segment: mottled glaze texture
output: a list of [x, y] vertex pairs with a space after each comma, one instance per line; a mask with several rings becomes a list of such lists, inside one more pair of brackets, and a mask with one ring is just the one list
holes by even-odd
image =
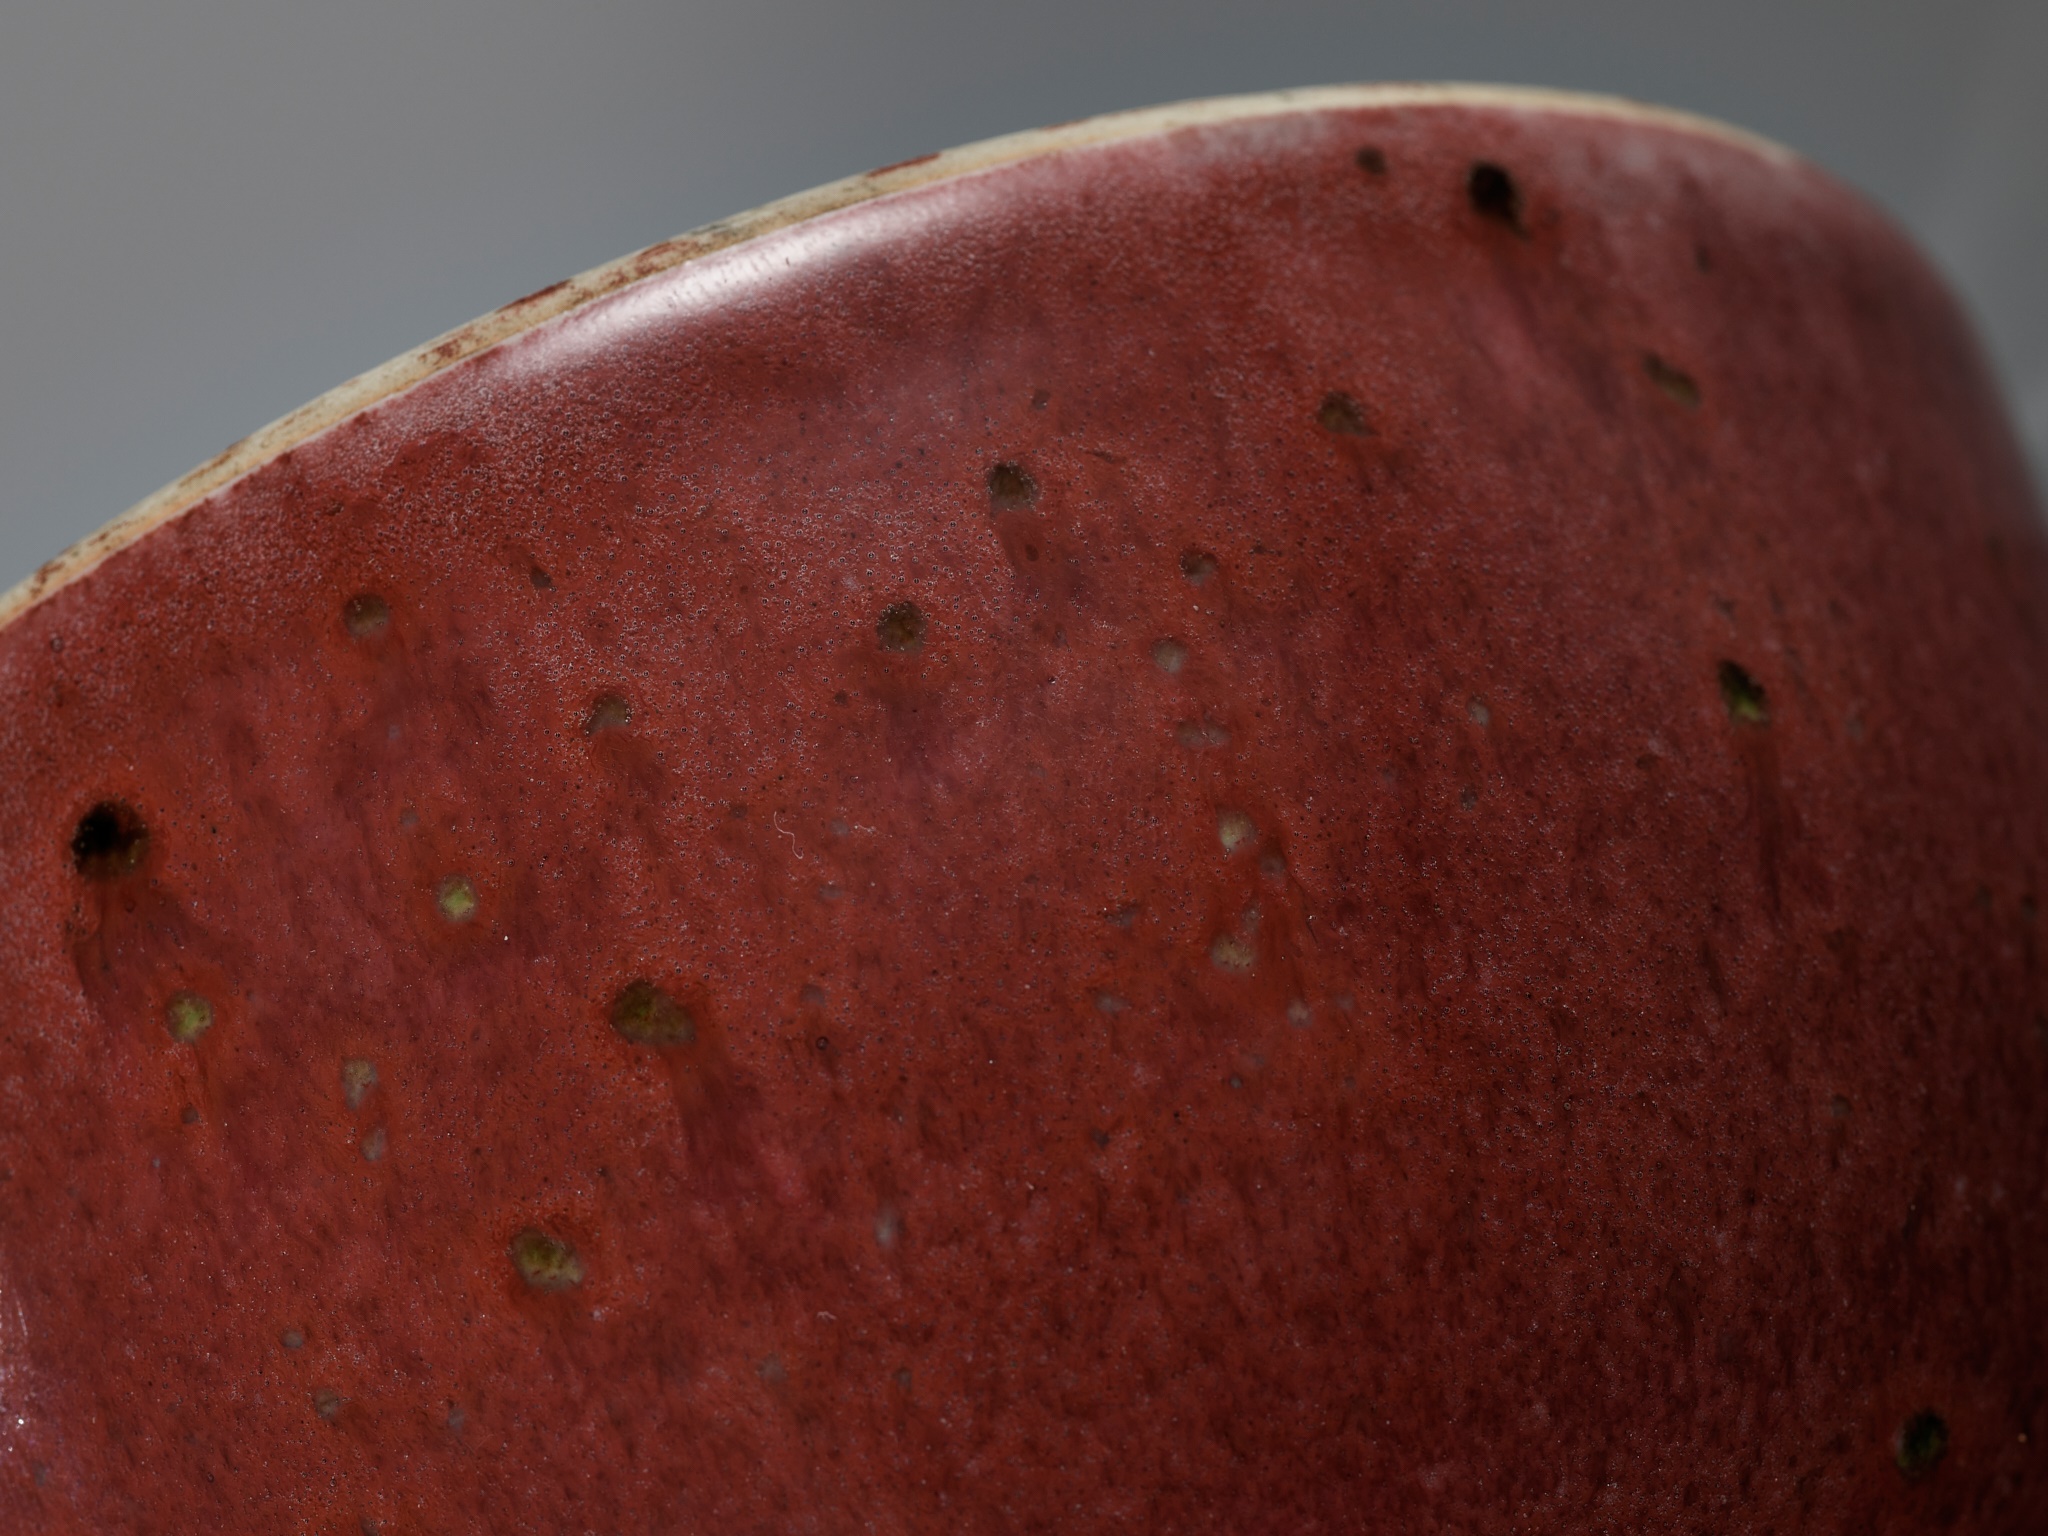
[[1447, 105], [1285, 112], [1040, 155], [833, 212], [663, 272], [469, 358], [270, 461], [55, 591], [0, 632], [0, 1512], [9, 1531], [606, 1532], [1987, 1532], [2048, 1529], [2048, 1052], [2040, 899], [2048, 879], [2048, 556], [1997, 401], [1950, 300], [1877, 214], [1793, 159], [1645, 119]]

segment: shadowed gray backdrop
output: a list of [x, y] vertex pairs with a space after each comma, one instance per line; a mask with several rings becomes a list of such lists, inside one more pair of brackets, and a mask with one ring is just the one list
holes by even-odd
[[354, 0], [347, 6], [228, 0], [74, 0], [0, 9], [0, 588], [235, 439], [349, 377], [509, 299], [692, 226], [863, 169], [997, 133], [1172, 99], [1344, 81], [1446, 79], [1536, 84], [1619, 93], [1720, 117], [1789, 143], [1873, 196], [1912, 229], [1971, 307], [2040, 475], [2048, 460], [2048, 95], [2035, 78], [2048, 55], [2048, 5], [2038, 0], [1684, 0], [1352, 0], [1012, 0], [671, 0]]

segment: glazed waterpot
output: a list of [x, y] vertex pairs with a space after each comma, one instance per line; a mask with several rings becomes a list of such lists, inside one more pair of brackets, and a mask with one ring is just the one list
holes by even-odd
[[1034, 132], [873, 172], [653, 248], [510, 305], [258, 432], [17, 588], [0, 632], [0, 1526], [15, 1532], [1847, 1532], [2048, 1530], [2048, 986], [2039, 904], [2048, 862], [2048, 547], [1998, 397], [1952, 299], [1885, 217], [1797, 156], [1728, 128], [1610, 101], [1495, 89], [1345, 88], [1183, 105]]

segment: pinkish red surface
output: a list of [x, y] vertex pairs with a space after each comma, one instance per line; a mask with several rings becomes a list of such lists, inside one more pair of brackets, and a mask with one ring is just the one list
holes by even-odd
[[1422, 107], [1295, 113], [1065, 151], [856, 206], [679, 267], [462, 363], [258, 469], [51, 596], [0, 633], [0, 1512], [11, 1532], [2021, 1531], [2048, 1528], [2048, 992], [2039, 906], [2048, 880], [2048, 557], [1994, 393], [1948, 298], [1887, 224], [1814, 171], [1646, 120]]

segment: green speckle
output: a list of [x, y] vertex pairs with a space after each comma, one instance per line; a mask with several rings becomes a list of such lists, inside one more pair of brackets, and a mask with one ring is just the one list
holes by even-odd
[[695, 1037], [695, 1025], [692, 1015], [668, 993], [647, 979], [631, 982], [615, 999], [610, 1014], [611, 1023], [617, 1034], [637, 1044], [663, 1046], [691, 1044]]
[[1331, 392], [1325, 396], [1317, 412], [1317, 421], [1326, 431], [1343, 436], [1371, 436], [1371, 430], [1359, 405], [1349, 395], [1339, 392]]
[[1219, 969], [1235, 972], [1246, 972], [1252, 969], [1256, 959], [1254, 949], [1245, 939], [1233, 934], [1225, 934], [1217, 937], [1210, 947], [1210, 958]]
[[601, 732], [626, 727], [632, 720], [631, 704], [618, 693], [606, 693], [596, 700], [585, 720], [584, 731], [586, 735], [595, 735]]
[[564, 1291], [579, 1285], [585, 1277], [584, 1265], [571, 1245], [536, 1229], [529, 1228], [519, 1233], [510, 1246], [510, 1256], [522, 1279], [533, 1289], [550, 1292]]
[[1698, 384], [1692, 376], [1654, 353], [1644, 355], [1643, 363], [1646, 376], [1668, 397], [1688, 410], [1697, 409], [1701, 402], [1701, 394]]
[[987, 486], [992, 506], [998, 510], [1027, 507], [1036, 502], [1038, 490], [1031, 476], [1018, 463], [1002, 462], [993, 466], [987, 475]]
[[897, 652], [916, 652], [922, 648], [927, 628], [926, 618], [913, 602], [900, 601], [885, 609], [877, 624], [878, 640], [883, 649]]
[[180, 991], [172, 996], [166, 1008], [166, 1025], [172, 1037], [179, 1042], [188, 1043], [195, 1041], [210, 1028], [214, 1020], [214, 1009], [206, 998], [190, 991]]
[[1769, 717], [1764, 689], [1736, 662], [1723, 660], [1719, 665], [1718, 676], [1720, 691], [1730, 718], [1739, 723], [1761, 725], [1768, 723]]
[[1929, 1409], [1916, 1414], [1902, 1427], [1898, 1438], [1895, 1460], [1901, 1472], [1910, 1480], [1917, 1479], [1932, 1471], [1944, 1456], [1948, 1445], [1949, 1431], [1944, 1419]]
[[1225, 853], [1232, 853], [1256, 836], [1256, 828], [1250, 817], [1241, 812], [1225, 812], [1219, 816], [1218, 827], [1219, 840]]
[[349, 599], [343, 609], [344, 624], [349, 634], [356, 639], [365, 639], [381, 633], [389, 626], [391, 615], [388, 605], [379, 595], [364, 593]]
[[453, 875], [442, 881], [436, 892], [436, 904], [442, 916], [450, 922], [461, 923], [469, 921], [475, 914], [478, 904], [477, 890], [467, 876]]

